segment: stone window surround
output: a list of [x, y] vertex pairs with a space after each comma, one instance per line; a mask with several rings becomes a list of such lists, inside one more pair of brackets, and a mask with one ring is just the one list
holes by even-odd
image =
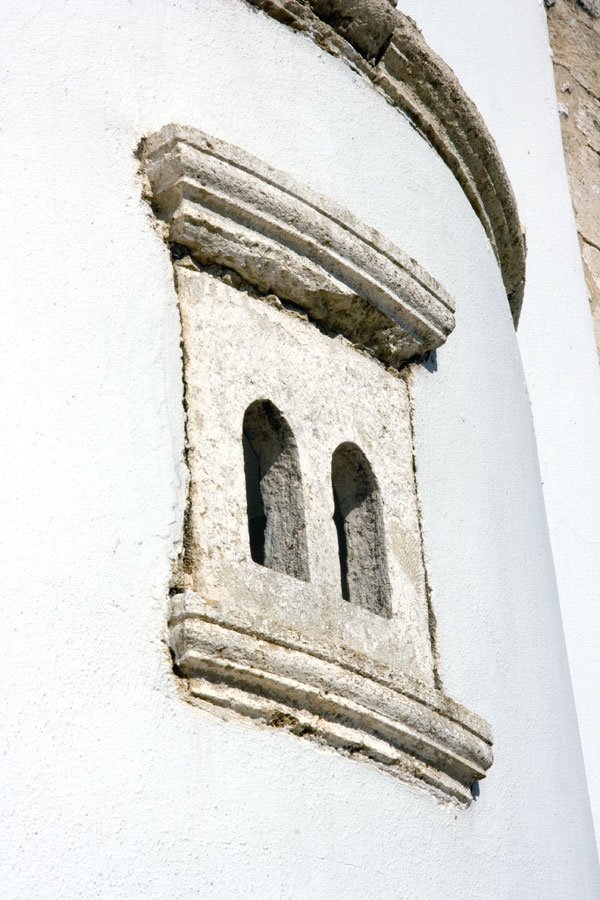
[[[168, 126], [143, 142], [140, 149], [149, 199], [156, 214], [165, 223], [175, 259], [189, 254], [195, 264], [231, 281], [230, 272], [246, 291], [267, 302], [251, 301], [269, 316], [281, 316], [281, 304], [290, 304], [327, 335], [339, 334], [356, 347], [395, 370], [443, 342], [454, 326], [453, 303], [444, 290], [413, 260], [340, 207], [238, 149], [195, 130], [180, 126]], [[420, 678], [361, 653], [327, 651], [309, 631], [302, 636], [291, 629], [271, 630], [263, 615], [254, 616], [246, 609], [214, 613], [195, 590], [190, 590], [178, 572], [170, 615], [171, 644], [179, 673], [188, 679], [190, 700], [226, 710], [315, 739], [345, 753], [364, 757], [405, 780], [424, 786], [435, 795], [468, 806], [473, 782], [484, 777], [492, 761], [491, 732], [484, 721], [444, 695], [436, 673]], [[194, 275], [183, 259], [176, 278], [183, 319]], [[354, 611], [368, 631], [379, 618], [378, 628], [393, 629], [395, 616], [388, 620], [364, 610]], [[416, 643], [433, 641], [425, 619]], [[382, 631], [383, 641], [393, 642], [395, 633]], [[420, 546], [421, 535], [415, 518], [416, 543]], [[191, 373], [188, 349], [185, 381]], [[262, 570], [267, 579], [278, 574]], [[380, 378], [395, 378], [381, 370]]]

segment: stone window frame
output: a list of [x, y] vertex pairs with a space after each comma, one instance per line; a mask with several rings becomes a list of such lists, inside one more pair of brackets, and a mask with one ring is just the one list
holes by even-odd
[[[454, 326], [454, 303], [447, 293], [420, 265], [337, 204], [313, 192], [244, 151], [187, 126], [169, 125], [140, 144], [147, 200], [162, 223], [174, 260], [188, 254], [196, 264], [231, 280], [231, 274], [264, 303], [284, 302], [302, 309], [308, 320], [327, 335], [338, 334], [394, 371], [442, 344]], [[258, 616], [244, 624], [244, 610], [232, 621], [212, 613], [177, 571], [169, 616], [170, 641], [178, 673], [188, 681], [188, 698], [271, 725], [283, 725], [294, 734], [309, 737], [345, 753], [367, 759], [403, 779], [465, 806], [471, 802], [471, 787], [492, 764], [492, 736], [488, 723], [445, 695], [437, 672], [431, 685], [361, 656], [327, 654], [306, 635], [300, 637], [271, 633]], [[434, 650], [431, 631], [425, 638]], [[414, 535], [422, 549], [422, 534]]]

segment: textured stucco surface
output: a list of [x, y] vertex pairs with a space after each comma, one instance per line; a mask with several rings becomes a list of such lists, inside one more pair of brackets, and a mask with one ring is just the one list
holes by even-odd
[[450, 68], [428, 45], [412, 19], [397, 9], [393, 14], [380, 3], [372, 0], [336, 0], [333, 8], [330, 0], [310, 0], [306, 3], [295, 0], [249, 0], [253, 4], [286, 25], [311, 35], [318, 45], [334, 55], [347, 60], [354, 70], [362, 73], [401, 114], [406, 114], [449, 166], [478, 215], [495, 250], [503, 275], [515, 322], [519, 317], [523, 294], [525, 259], [524, 236], [519, 222], [513, 193], [496, 146], [477, 109]]
[[[449, 171], [405, 122], [340, 62], [236, 0], [76, 3], [56, 1], [15, 5], [3, 17], [2, 141], [5, 211], [2, 221], [3, 364], [3, 617], [1, 759], [0, 883], [6, 899], [44, 898], [307, 897], [593, 898], [600, 891], [529, 410], [517, 345], [497, 264], [477, 219]], [[133, 152], [140, 138], [172, 120], [191, 124], [243, 147], [345, 205], [429, 269], [457, 300], [457, 328], [429, 368], [417, 368], [414, 387], [419, 475], [445, 689], [451, 696], [482, 714], [494, 728], [496, 760], [472, 808], [455, 812], [379, 772], [291, 737], [221, 720], [182, 702], [164, 640], [169, 578], [181, 535], [185, 491], [180, 340], [171, 262], [143, 201]], [[490, 58], [496, 59], [523, 27], [522, 3], [501, 6], [505, 28]], [[548, 253], [534, 253], [532, 303], [543, 300]], [[504, 103], [506, 89], [484, 65], [476, 77], [494, 103]], [[518, 69], [511, 87], [513, 107], [526, 92], [528, 72]], [[539, 128], [526, 104], [518, 115], [522, 128]]]
[[451, 6], [412, 0], [403, 0], [402, 8], [414, 17], [435, 50], [451, 65], [478, 106], [497, 143], [516, 194], [528, 246], [526, 290], [518, 337], [534, 422], [548, 523], [591, 799], [597, 834], [600, 829], [600, 730], [598, 698], [600, 627], [600, 484], [597, 467], [600, 456], [600, 370], [564, 159], [545, 11], [542, 2], [515, 0], [501, 4], [490, 15], [488, 6], [464, 0]]

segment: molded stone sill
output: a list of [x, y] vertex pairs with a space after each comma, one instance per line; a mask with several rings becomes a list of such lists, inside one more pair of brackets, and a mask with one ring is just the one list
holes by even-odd
[[423, 787], [438, 796], [466, 806], [471, 802], [471, 784], [483, 777], [492, 763], [491, 734], [486, 722], [450, 699], [442, 692], [406, 677], [393, 676], [381, 667], [374, 678], [373, 661], [365, 661], [364, 671], [359, 670], [355, 653], [345, 666], [343, 648], [335, 661], [321, 647], [274, 640], [268, 636], [252, 633], [198, 610], [206, 607], [195, 593], [187, 591], [172, 598], [170, 622], [170, 641], [178, 671], [189, 680], [189, 700], [202, 701], [274, 727], [283, 727], [297, 735], [310, 738], [350, 755], [360, 755], [400, 778]]

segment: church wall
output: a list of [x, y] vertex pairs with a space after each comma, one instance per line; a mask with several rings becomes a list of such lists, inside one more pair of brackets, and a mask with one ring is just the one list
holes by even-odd
[[[112, 897], [449, 897], [595, 897], [600, 884], [525, 378], [502, 279], [487, 237], [454, 177], [412, 126], [342, 62], [238, 0], [132, 3], [23, 3], [5, 15], [2, 147], [6, 211], [2, 221], [3, 353], [6, 386], [3, 584], [5, 641], [0, 666], [3, 690], [0, 878], [6, 898]], [[180, 329], [170, 256], [143, 195], [136, 150], [140, 139], [170, 122], [189, 124], [243, 148], [342, 204], [421, 263], [455, 299], [457, 327], [444, 346], [410, 373], [419, 489], [442, 683], [451, 696], [483, 716], [493, 729], [495, 761], [469, 809], [443, 802], [363, 762], [309, 744], [281, 729], [260, 727], [193, 707], [181, 695], [167, 645], [168, 587], [182, 537], [186, 484]], [[556, 262], [530, 227], [531, 306], [539, 305]], [[576, 284], [579, 270], [570, 255], [564, 279]], [[510, 87], [515, 105], [524, 90], [525, 74]], [[523, 26], [514, 3], [506, 21], [517, 31]]]

